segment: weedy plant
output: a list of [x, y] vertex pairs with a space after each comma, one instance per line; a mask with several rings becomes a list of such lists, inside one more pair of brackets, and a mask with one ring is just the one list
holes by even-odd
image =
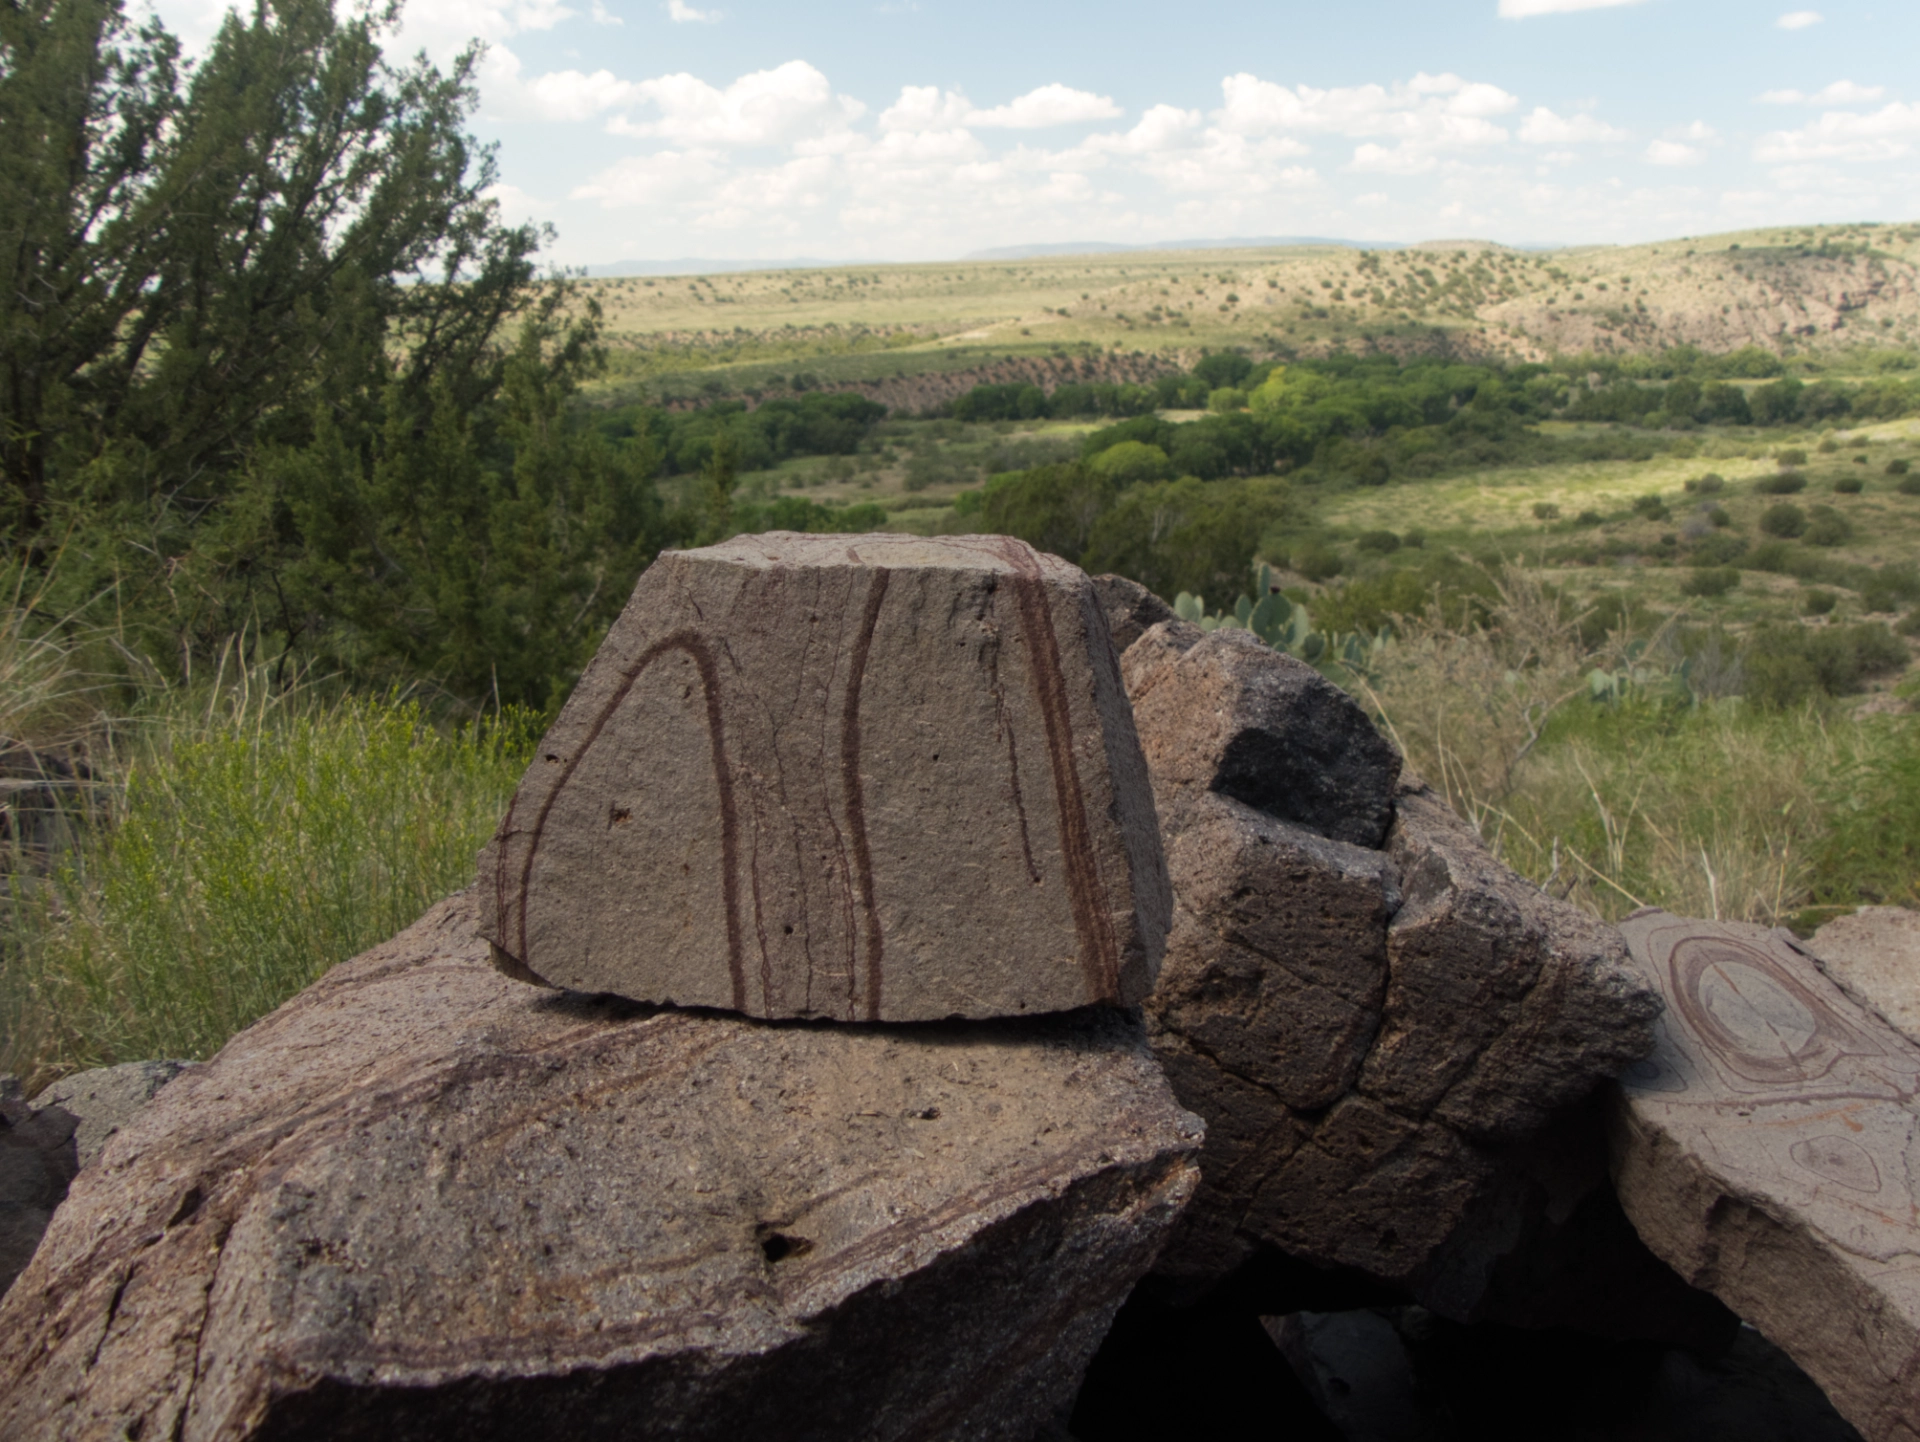
[[248, 683], [197, 696], [175, 695], [119, 749], [110, 818], [84, 829], [51, 875], [37, 880], [17, 871], [0, 972], [0, 1070], [20, 1074], [30, 1088], [74, 1069], [148, 1057], [200, 1058], [345, 958], [391, 935], [438, 899], [472, 880], [475, 853], [493, 828], [533, 746], [532, 718], [515, 713], [450, 731], [432, 726], [417, 701], [399, 698], [322, 701], [309, 692], [277, 695]]

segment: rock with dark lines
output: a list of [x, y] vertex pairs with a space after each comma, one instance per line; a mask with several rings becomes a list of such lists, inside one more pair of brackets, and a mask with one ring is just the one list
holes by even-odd
[[1085, 1364], [1195, 1185], [1199, 1122], [1175, 1104], [1134, 1016], [1112, 1008], [1025, 1019], [896, 1027], [773, 1023], [533, 989], [494, 970], [466, 894], [328, 976], [163, 1089], [80, 1175], [27, 1270], [0, 1307], [0, 1437], [524, 1441], [529, 1438], [979, 1438], [1023, 1442], [1070, 1403]]
[[544, 742], [481, 864], [483, 929], [508, 973], [562, 988], [775, 1016], [863, 1021], [1008, 1016], [1141, 1001], [1155, 977], [1171, 906], [1149, 786], [1099, 594], [1079, 569], [1007, 537], [824, 536], [770, 533], [661, 557], [647, 572]]

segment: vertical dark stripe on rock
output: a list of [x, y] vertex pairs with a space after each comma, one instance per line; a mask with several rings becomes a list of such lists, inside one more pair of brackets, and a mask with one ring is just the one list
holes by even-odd
[[[863, 619], [851, 658], [850, 673], [844, 704], [841, 745], [841, 760], [850, 838], [864, 917], [867, 964], [865, 1002], [868, 1021], [879, 1019], [882, 995], [884, 945], [874, 891], [874, 877], [864, 806], [864, 795], [860, 767], [861, 727], [859, 712], [865, 670], [890, 575], [888, 568], [875, 568], [868, 591]], [[851, 1011], [855, 978], [849, 974], [849, 999]]]
[[1111, 999], [1118, 996], [1118, 948], [1099, 875], [1086, 813], [1084, 795], [1074, 758], [1071, 713], [1046, 586], [1030, 547], [1011, 541], [1001, 551], [1015, 568], [1012, 584], [1023, 633], [1027, 643], [1035, 693], [1042, 714], [1059, 817], [1064, 868], [1075, 925], [1082, 944], [1080, 961], [1089, 987], [1088, 1001]]
[[[563, 791], [641, 675], [660, 656], [674, 649], [685, 653], [695, 664], [701, 678], [722, 829], [722, 880], [730, 975], [734, 1008], [747, 1010], [743, 950], [739, 917], [737, 863], [738, 839], [732, 778], [724, 744], [723, 720], [717, 668], [710, 648], [697, 632], [684, 628], [651, 645], [623, 674], [619, 683], [545, 797], [531, 829], [518, 881], [517, 937], [520, 962], [538, 972], [527, 955], [527, 912], [531, 874], [549, 814]], [[512, 821], [511, 809], [502, 825], [495, 883], [503, 933], [505, 926], [507, 850], [504, 840]]]

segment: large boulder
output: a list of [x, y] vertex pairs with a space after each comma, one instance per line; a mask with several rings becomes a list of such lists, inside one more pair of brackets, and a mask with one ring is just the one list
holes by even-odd
[[1144, 768], [1098, 595], [1079, 569], [1006, 537], [818, 536], [770, 533], [661, 557], [648, 571], [546, 738], [481, 864], [483, 928], [509, 973], [567, 988], [779, 1017], [874, 1021], [1009, 1016], [1142, 1000], [1155, 977], [1171, 906]]
[[1920, 1189], [1916, 1185], [1916, 1139], [1920, 1133], [1920, 1049], [1833, 984], [1787, 933], [1749, 925], [1699, 921], [1643, 910], [1621, 925], [1636, 962], [1668, 1002], [1654, 1053], [1623, 1079], [1614, 1135], [1614, 1167], [1620, 1201], [1646, 1244], [1682, 1276], [1713, 1292], [1794, 1359], [1870, 1442], [1920, 1437]]
[[0, 1075], [0, 1295], [8, 1291], [21, 1271], [25, 1268], [78, 1169], [74, 1143], [76, 1119], [59, 1109], [37, 1109], [26, 1102], [17, 1078]]
[[[1156, 1270], [1181, 1295], [1198, 1295], [1270, 1251], [1415, 1297], [1451, 1317], [1476, 1318], [1495, 1305], [1511, 1310], [1517, 1254], [1553, 1235], [1607, 1179], [1599, 1117], [1571, 1111], [1604, 1079], [1647, 1052], [1659, 1002], [1630, 969], [1618, 934], [1515, 876], [1435, 794], [1415, 781], [1395, 787], [1400, 761], [1353, 700], [1310, 669], [1240, 632], [1203, 633], [1177, 620], [1148, 629], [1122, 659], [1162, 823], [1177, 905], [1159, 985], [1145, 1007], [1154, 1047], [1180, 1099], [1207, 1120], [1202, 1186]], [[1554, 1273], [1585, 1286], [1590, 1271], [1643, 1275], [1612, 1243], [1645, 1260], [1627, 1229], [1569, 1232]], [[1236, 754], [1254, 758], [1242, 774], [1227, 763]], [[1517, 1271], [1540, 1276], [1545, 1262], [1534, 1258]]]
[[344, 965], [165, 1088], [80, 1176], [27, 1271], [0, 1308], [0, 1436], [340, 1439], [736, 1437], [1027, 1438], [1065, 1404], [1116, 1308], [1156, 1253], [1194, 1182], [1199, 1122], [1176, 1106], [1133, 1018], [1109, 1008], [1027, 1020], [898, 1028], [774, 1024], [530, 988], [495, 971], [468, 895], [437, 906], [403, 935]]
[[1401, 758], [1349, 696], [1304, 662], [1272, 648], [1246, 630], [1222, 629], [1208, 633], [1174, 620], [1154, 627], [1129, 649], [1124, 675], [1164, 821], [1177, 825], [1179, 807], [1191, 796], [1215, 792], [1339, 841], [1378, 848], [1390, 824]]

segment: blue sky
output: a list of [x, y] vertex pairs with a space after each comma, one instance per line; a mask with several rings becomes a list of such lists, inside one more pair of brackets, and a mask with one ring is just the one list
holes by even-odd
[[[685, 257], [935, 260], [990, 246], [1080, 240], [1143, 242], [1196, 237], [1315, 235], [1403, 241], [1472, 235], [1514, 243], [1626, 242], [1758, 225], [1920, 217], [1920, 4], [1787, 0], [1445, 0], [1207, 6], [912, 0], [787, 4], [751, 0], [412, 0], [394, 48], [446, 58], [471, 36], [487, 41], [477, 132], [500, 145], [502, 210], [557, 226], [553, 260], [568, 264]], [[159, 12], [191, 41], [208, 33], [217, 0], [157, 0]]]

